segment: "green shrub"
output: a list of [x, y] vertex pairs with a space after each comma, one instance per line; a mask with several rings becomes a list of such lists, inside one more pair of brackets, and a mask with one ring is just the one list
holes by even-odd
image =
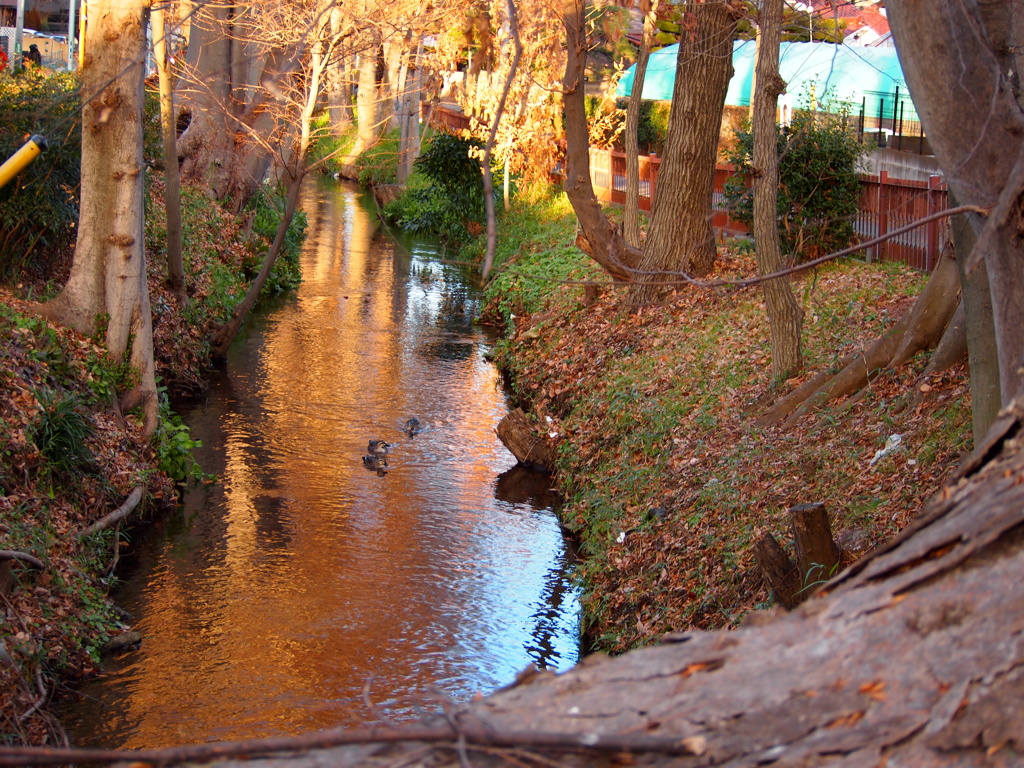
[[[855, 235], [852, 223], [857, 212], [862, 189], [857, 174], [857, 166], [865, 150], [848, 128], [845, 113], [829, 114], [798, 112], [790, 125], [778, 132], [779, 172], [778, 221], [783, 250], [796, 261], [804, 261], [846, 247], [852, 243]], [[737, 143], [726, 158], [738, 171], [725, 182], [725, 197], [733, 217], [749, 226], [753, 220], [753, 200], [746, 184], [752, 167], [753, 136], [748, 122], [735, 132]]]
[[71, 245], [78, 216], [77, 198], [80, 175], [80, 139], [78, 114], [80, 107], [77, 78], [72, 74], [27, 67], [15, 75], [9, 67], [0, 74], [0, 161], [5, 160], [23, 145], [29, 135], [39, 133], [47, 139], [47, 149], [0, 191], [0, 277], [11, 279], [27, 268], [39, 271], [50, 266], [59, 254]]
[[[300, 211], [296, 211], [285, 235], [282, 249], [263, 289], [265, 294], [274, 295], [296, 287], [301, 281], [301, 270], [299, 259], [308, 224], [305, 214]], [[281, 188], [271, 189], [260, 187], [247, 205], [246, 210], [254, 212], [253, 232], [261, 236], [269, 243], [273, 242], [286, 205], [285, 193]], [[263, 253], [259, 253], [260, 258], [247, 265], [246, 279], [250, 280], [255, 277], [262, 265]]]
[[[670, 102], [664, 101], [642, 100], [640, 104], [640, 109], [638, 121], [638, 149], [641, 154], [662, 153], [664, 149], [667, 132]], [[617, 99], [616, 106], [621, 111], [624, 122], [629, 99]], [[620, 149], [624, 149], [624, 133], [618, 136], [617, 145]]]
[[153, 437], [153, 444], [157, 454], [160, 468], [177, 483], [185, 485], [197, 483], [213, 477], [204, 472], [191, 453], [195, 448], [202, 447], [202, 442], [192, 439], [189, 427], [183, 423], [179, 415], [170, 408], [165, 392], [160, 390], [160, 416], [158, 428]]
[[42, 408], [30, 432], [30, 438], [54, 470], [66, 473], [75, 473], [93, 464], [94, 457], [85, 443], [92, 433], [92, 425], [87, 416], [81, 412], [81, 401], [75, 394], [60, 394], [45, 390], [34, 393]]
[[447, 134], [439, 134], [433, 137], [414, 165], [420, 180], [412, 179], [407, 192], [400, 198], [384, 207], [384, 216], [406, 231], [436, 236], [444, 242], [456, 244], [467, 242], [479, 230], [486, 215], [483, 181], [479, 162], [472, 154], [482, 146], [479, 141], [461, 138]]

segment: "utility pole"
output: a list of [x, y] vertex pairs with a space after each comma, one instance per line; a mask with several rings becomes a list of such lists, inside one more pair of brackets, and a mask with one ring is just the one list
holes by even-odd
[[70, 0], [67, 41], [67, 67], [68, 71], [73, 71], [75, 67], [75, 46], [77, 26], [76, 21], [76, 0]]
[[25, 0], [18, 0], [17, 3], [14, 46], [11, 63], [15, 71], [21, 70], [23, 64], [22, 56], [23, 44], [23, 34], [25, 10]]

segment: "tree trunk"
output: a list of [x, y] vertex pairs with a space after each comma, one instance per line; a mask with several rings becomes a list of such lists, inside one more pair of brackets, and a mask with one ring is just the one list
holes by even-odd
[[377, 64], [380, 45], [379, 36], [374, 30], [366, 30], [359, 56], [357, 102], [357, 140], [351, 154], [353, 159], [375, 144], [380, 131], [377, 84]]
[[[956, 263], [960, 278], [969, 363], [972, 404], [973, 437], [977, 445], [995, 421], [1002, 406], [999, 361], [987, 267], [983, 260], [969, 274], [965, 267], [977, 241], [975, 232], [966, 216], [960, 215], [952, 220], [952, 229]], [[956, 205], [955, 195], [950, 193], [950, 205]]]
[[176, 123], [173, 100], [173, 94], [164, 20], [165, 11], [162, 7], [154, 6], [151, 11], [153, 43], [159, 82], [160, 110], [165, 180], [165, 191], [167, 264], [169, 284], [182, 306], [188, 304], [182, 249], [182, 239], [178, 157], [176, 145]]
[[397, 178], [398, 184], [403, 184], [411, 173], [419, 145], [419, 108], [421, 88], [420, 81], [419, 58], [422, 46], [417, 32], [414, 36], [411, 32], [406, 42], [409, 49], [404, 57], [399, 82], [400, 96], [397, 109], [400, 128], [399, 158]]
[[712, 270], [716, 255], [715, 236], [711, 225], [714, 172], [725, 96], [732, 73], [732, 43], [737, 22], [731, 7], [722, 1], [685, 5], [681, 25], [684, 30], [680, 40], [665, 151], [661, 164], [648, 235], [637, 275], [645, 279], [630, 289], [630, 305], [640, 306], [654, 302], [670, 287], [660, 283], [676, 281], [680, 272], [703, 276]]
[[[762, 275], [779, 271], [785, 267], [778, 228], [778, 202], [779, 166], [776, 116], [778, 95], [785, 91], [785, 83], [779, 75], [778, 61], [781, 38], [783, 0], [763, 0], [759, 20], [759, 43], [756, 66], [756, 90], [754, 104], [754, 138], [753, 157], [754, 179], [753, 223], [758, 269]], [[778, 381], [790, 378], [802, 368], [801, 340], [803, 313], [794, 295], [788, 278], [782, 277], [762, 283], [770, 329], [773, 380]]]
[[[255, 16], [242, 6], [228, 3], [217, 6], [204, 6], [193, 17], [185, 74], [180, 88], [182, 109], [192, 117], [178, 144], [182, 177], [205, 185], [218, 201], [232, 200], [235, 212], [242, 209], [262, 182], [278, 147], [279, 114], [289, 108], [281, 81], [299, 66], [295, 50], [305, 42], [280, 42], [269, 50], [264, 38], [280, 38], [280, 30], [258, 27]], [[268, 22], [276, 17], [268, 13]]]
[[639, 160], [638, 131], [643, 89], [658, 6], [658, 0], [644, 0], [641, 4], [643, 15], [643, 31], [641, 44], [634, 70], [634, 77], [627, 111], [624, 140], [625, 146], [626, 177], [625, 208], [623, 218], [623, 237], [630, 246], [637, 249], [641, 248], [639, 218]]
[[[1017, 76], [1014, 60], [994, 48], [992, 41], [1006, 38], [1006, 31], [986, 25], [997, 5], [968, 0], [955, 3], [932, 3], [927, 0], [902, 0], [887, 7], [894, 36], [899, 41], [903, 71], [929, 141], [944, 171], [951, 191], [961, 203], [995, 209], [987, 219], [974, 215], [969, 218], [980, 240], [966, 266], [969, 272], [976, 262], [984, 257], [988, 274], [998, 354], [1002, 403], [1006, 405], [1017, 390], [1018, 370], [1024, 358], [1024, 302], [1019, 300], [1024, 293], [1024, 240], [1016, 235], [1019, 213], [1014, 213], [1017, 198], [1024, 189], [1024, 160], [1019, 136], [1024, 135], [1024, 119], [1011, 83]], [[1014, 9], [1019, 15], [1022, 3], [1014, 2]], [[1010, 67], [1009, 76], [1003, 70], [1004, 64]]]
[[[330, 133], [336, 137], [341, 136], [348, 128], [351, 122], [351, 97], [344, 57], [336, 50], [325, 72], [325, 83], [327, 94], [328, 111], [330, 116]], [[329, 18], [332, 37], [339, 38], [343, 34], [345, 26], [344, 12], [340, 6], [334, 5], [331, 9]]]
[[229, 11], [227, 5], [204, 5], [193, 15], [186, 59], [185, 74], [179, 85], [182, 95], [181, 106], [190, 116], [189, 124], [179, 140], [177, 149], [181, 160], [181, 178], [208, 185], [218, 200], [227, 196], [227, 182], [221, 170], [230, 167], [234, 130], [228, 118], [231, 92], [231, 83], [229, 77], [231, 57]]
[[40, 308], [45, 316], [93, 336], [104, 321], [106, 348], [115, 361], [128, 360], [138, 373], [138, 381], [130, 391], [119, 393], [123, 411], [142, 405], [147, 435], [153, 433], [157, 424], [157, 403], [153, 355], [151, 316], [144, 246], [144, 166], [142, 150], [143, 102], [143, 68], [146, 46], [143, 0], [97, 0], [91, 9], [85, 44], [89, 52], [81, 71], [83, 99], [82, 120], [81, 206], [75, 255], [70, 276], [60, 295]]
[[584, 75], [587, 50], [585, 8], [584, 0], [563, 0], [563, 20], [567, 35], [567, 57], [565, 75], [563, 81], [563, 97], [567, 149], [565, 191], [578, 219], [581, 231], [576, 243], [617, 281], [628, 282], [632, 280], [630, 269], [637, 263], [640, 253], [626, 242], [605, 215], [595, 195], [591, 181], [589, 159], [589, 139], [585, 109]]

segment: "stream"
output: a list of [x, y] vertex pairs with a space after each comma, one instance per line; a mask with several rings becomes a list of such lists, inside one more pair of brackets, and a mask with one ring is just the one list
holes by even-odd
[[[104, 660], [104, 675], [80, 686], [80, 696], [66, 708], [65, 726], [77, 746], [140, 748], [298, 733], [319, 728], [415, 718], [507, 684], [528, 664], [563, 670], [578, 660], [579, 597], [567, 574], [574, 555], [558, 524], [550, 478], [518, 468], [493, 431], [508, 407], [495, 367], [485, 359], [489, 336], [473, 322], [482, 300], [458, 267], [441, 262], [434, 242], [392, 238], [381, 230], [372, 201], [353, 187], [313, 178], [302, 191], [309, 228], [302, 256], [303, 284], [252, 315], [205, 399], [185, 415], [195, 438], [204, 441], [195, 458], [218, 482], [189, 492], [179, 512], [131, 532], [123, 584], [114, 595], [145, 638], [139, 650]], [[389, 471], [382, 476], [362, 465], [370, 438], [392, 443]], [[400, 430], [411, 416], [422, 422], [423, 431], [411, 438]]]

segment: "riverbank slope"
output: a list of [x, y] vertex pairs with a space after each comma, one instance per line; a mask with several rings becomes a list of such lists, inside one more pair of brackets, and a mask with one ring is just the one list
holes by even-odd
[[[37, 316], [38, 302], [54, 294], [63, 278], [55, 266], [44, 282], [26, 277], [0, 290], [0, 617], [0, 743], [57, 744], [65, 737], [52, 708], [66, 680], [94, 674], [106, 644], [130, 629], [131, 619], [109, 601], [106, 593], [116, 583], [115, 568], [127, 535], [118, 524], [84, 536], [82, 532], [132, 498], [130, 525], [175, 505], [179, 483], [196, 481], [201, 474], [189, 451], [196, 445], [163, 396], [160, 427], [152, 440], [144, 440], [140, 421], [134, 413], [119, 414], [111, 405], [114, 391], [123, 387], [133, 371], [108, 359], [101, 342], [53, 325]], [[154, 351], [159, 382], [180, 394], [201, 393], [210, 363], [209, 336], [245, 292], [247, 280], [255, 274], [268, 243], [265, 232], [276, 227], [271, 200], [260, 202], [252, 211], [235, 216], [212, 204], [201, 189], [185, 186], [182, 191], [189, 304], [181, 307], [167, 286], [162, 181], [155, 171], [148, 178], [147, 254], [154, 329]], [[289, 258], [282, 259], [277, 284], [290, 285]]]
[[[607, 288], [595, 302], [587, 304], [583, 282], [605, 280], [573, 245], [575, 219], [561, 192], [550, 196], [522, 197], [499, 224], [498, 271], [489, 288], [489, 320], [507, 325], [507, 340], [497, 349], [497, 360], [507, 373], [516, 397], [557, 447], [559, 483], [567, 498], [563, 520], [582, 540], [585, 634], [595, 648], [617, 653], [649, 642], [665, 632], [735, 626], [746, 613], [772, 603], [753, 558], [752, 545], [763, 532], [788, 540], [787, 508], [807, 502], [824, 502], [847, 563], [905, 527], [971, 448], [969, 380], [963, 367], [925, 381], [918, 381], [926, 360], [881, 376], [846, 410], [829, 410], [807, 418], [790, 429], [756, 427], [753, 422], [779, 396], [874, 338], [901, 317], [925, 283], [925, 276], [902, 266], [843, 261], [797, 276], [793, 285], [805, 314], [806, 372], [774, 390], [770, 383], [768, 326], [758, 289], [710, 290], [682, 287], [663, 303], [634, 313], [625, 309], [623, 288]], [[739, 243], [720, 247], [719, 277], [746, 277], [756, 273], [753, 255]], [[899, 449], [874, 459], [891, 435], [900, 435]]]

